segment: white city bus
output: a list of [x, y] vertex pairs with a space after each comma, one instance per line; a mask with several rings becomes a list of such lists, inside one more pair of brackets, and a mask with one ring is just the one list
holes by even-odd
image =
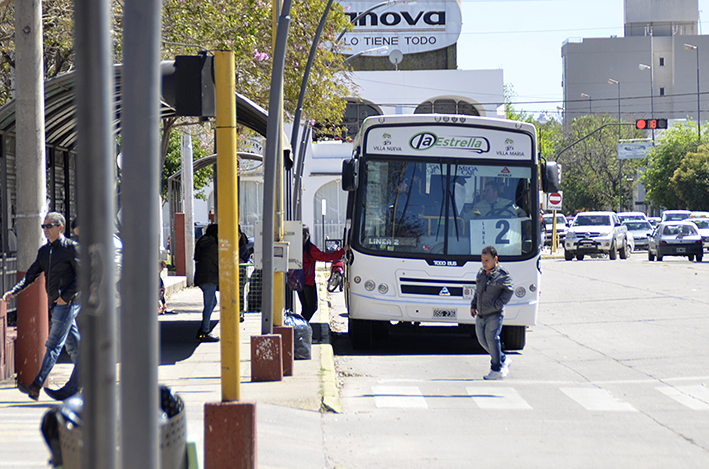
[[554, 192], [559, 189], [556, 163], [539, 163], [537, 152], [535, 126], [523, 122], [458, 115], [418, 115], [374, 116], [366, 119], [354, 141], [352, 158], [343, 162], [343, 189], [349, 192], [345, 238], [351, 249], [347, 254], [345, 296], [349, 315], [349, 334], [354, 348], [368, 348], [388, 323], [409, 323], [474, 324], [470, 309], [482, 247], [495, 245], [501, 263], [510, 271], [514, 281], [514, 294], [504, 311], [503, 343], [508, 350], [518, 350], [524, 348], [526, 327], [536, 323], [540, 278], [539, 263], [542, 238], [538, 191]]

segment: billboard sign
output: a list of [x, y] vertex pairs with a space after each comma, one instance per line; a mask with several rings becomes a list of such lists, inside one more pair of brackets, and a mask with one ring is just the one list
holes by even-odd
[[382, 4], [375, 1], [359, 0], [341, 0], [340, 3], [351, 21], [357, 19], [351, 32], [347, 32], [341, 40], [342, 52], [347, 55], [357, 54], [366, 55], [381, 55], [380, 50], [369, 54], [364, 51], [387, 46], [389, 51], [398, 50], [405, 54], [421, 53], [445, 48], [456, 43], [461, 32], [462, 24], [462, 12], [459, 0], [428, 0], [418, 1], [407, 4], [394, 4], [372, 8]]

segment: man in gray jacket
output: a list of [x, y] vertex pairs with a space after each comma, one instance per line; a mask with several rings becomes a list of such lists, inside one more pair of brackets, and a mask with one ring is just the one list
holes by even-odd
[[481, 255], [482, 267], [477, 275], [475, 292], [471, 304], [471, 315], [476, 318], [476, 333], [479, 343], [491, 355], [491, 370], [483, 379], [494, 380], [504, 379], [508, 374], [511, 361], [502, 351], [500, 336], [503, 323], [503, 312], [504, 306], [511, 298], [513, 291], [513, 283], [510, 274], [498, 264], [497, 252], [494, 246], [488, 246], [482, 249]]

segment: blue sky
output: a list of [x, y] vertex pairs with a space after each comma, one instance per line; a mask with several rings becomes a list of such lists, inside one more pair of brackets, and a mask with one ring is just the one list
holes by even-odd
[[[504, 83], [513, 86], [515, 109], [535, 115], [545, 110], [553, 115], [562, 104], [561, 71], [561, 45], [568, 39], [591, 37], [623, 36], [623, 0], [461, 0], [463, 15], [463, 28], [458, 43], [458, 68], [463, 69], [504, 69]], [[700, 19], [700, 30], [701, 34], [709, 34], [709, 0], [699, 0]], [[706, 12], [701, 11], [703, 6], [707, 7]]]

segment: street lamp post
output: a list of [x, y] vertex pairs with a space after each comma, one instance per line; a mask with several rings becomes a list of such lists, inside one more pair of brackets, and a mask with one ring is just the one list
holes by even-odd
[[701, 108], [700, 101], [700, 78], [699, 55], [699, 47], [697, 46], [685, 43], [682, 47], [686, 50], [696, 50], [696, 60], [697, 82], [697, 123], [698, 137], [698, 141], [701, 141], [701, 131], [700, 108]]
[[[650, 89], [651, 111], [651, 118], [654, 119], [654, 92], [653, 77], [654, 73], [652, 69], [652, 66], [640, 63], [638, 66], [639, 70], [643, 71], [648, 70], [650, 71]], [[653, 147], [655, 143], [655, 131], [654, 127], [651, 131]]]
[[[618, 143], [620, 143], [621, 137], [621, 100], [620, 81], [610, 78], [608, 80], [609, 84], [617, 85], [618, 99]], [[619, 158], [619, 212], [622, 211], [622, 165], [623, 161]]]
[[592, 114], [592, 104], [591, 97], [589, 94], [585, 93], [581, 93], [581, 97], [587, 98], [589, 103], [589, 114]]

